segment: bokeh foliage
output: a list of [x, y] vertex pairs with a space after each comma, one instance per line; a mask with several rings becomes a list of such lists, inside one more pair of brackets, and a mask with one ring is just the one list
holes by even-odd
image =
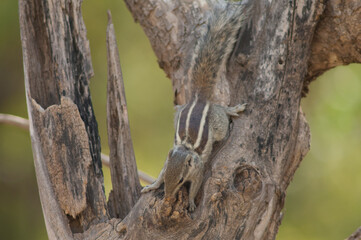
[[[347, 67], [340, 67], [326, 73], [310, 86], [310, 93], [302, 102], [303, 109], [310, 124], [312, 133], [311, 150], [300, 166], [288, 190], [284, 212], [284, 219], [277, 239], [344, 239], [361, 224], [361, 147], [361, 65], [352, 65]], [[173, 133], [173, 112], [171, 82], [159, 68], [156, 59], [148, 41], [139, 25], [135, 23], [122, 0], [86, 0], [83, 4], [83, 15], [88, 32], [95, 75], [91, 81], [91, 93], [102, 142], [102, 151], [108, 153], [106, 126], [106, 81], [107, 77], [105, 33], [107, 21], [106, 10], [110, 9], [113, 14], [125, 84], [132, 135], [138, 167], [156, 178], [162, 166], [168, 151], [172, 145]], [[2, 239], [47, 239], [36, 183], [30, 140], [28, 132], [9, 126], [0, 125], [0, 235]], [[17, 4], [16, 0], [0, 0], [0, 112], [18, 115], [23, 117], [27, 117], [24, 88]], [[106, 193], [111, 189], [109, 171], [104, 167], [105, 187]]]

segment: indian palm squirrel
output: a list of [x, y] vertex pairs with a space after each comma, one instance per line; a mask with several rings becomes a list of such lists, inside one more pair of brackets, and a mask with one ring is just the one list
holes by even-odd
[[202, 183], [205, 163], [208, 161], [213, 147], [214, 142], [224, 140], [228, 134], [230, 121], [230, 117], [238, 116], [238, 113], [244, 111], [246, 104], [238, 105], [233, 107], [223, 106], [216, 104], [211, 101], [215, 86], [222, 74], [225, 74], [227, 61], [234, 47], [236, 41], [237, 35], [244, 24], [244, 13], [242, 5], [236, 4], [231, 4], [225, 10], [215, 11], [209, 19], [206, 32], [199, 40], [194, 51], [187, 76], [191, 83], [192, 97], [186, 104], [177, 107], [177, 111], [175, 117], [175, 135], [174, 146], [170, 151], [164, 165], [157, 179], [154, 183], [143, 188], [142, 194], [159, 188], [164, 181], [165, 197], [174, 197], [184, 183], [189, 182], [189, 212], [194, 211], [196, 207], [194, 200]]

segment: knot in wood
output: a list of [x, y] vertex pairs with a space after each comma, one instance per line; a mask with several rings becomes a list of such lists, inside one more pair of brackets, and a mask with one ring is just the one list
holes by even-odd
[[237, 168], [234, 173], [233, 185], [238, 192], [241, 193], [245, 200], [250, 200], [255, 198], [260, 195], [263, 185], [261, 177], [259, 171], [255, 168], [251, 166], [243, 166], [238, 168]]

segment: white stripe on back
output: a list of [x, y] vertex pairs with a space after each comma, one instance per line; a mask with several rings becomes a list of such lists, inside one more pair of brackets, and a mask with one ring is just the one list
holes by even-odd
[[189, 124], [191, 115], [194, 108], [197, 102], [198, 98], [197, 95], [191, 106], [188, 113], [186, 121], [186, 136], [184, 140], [184, 144], [188, 138], [189, 134]]
[[179, 135], [179, 128], [180, 120], [182, 113], [185, 108], [184, 106], [180, 111], [178, 115], [177, 123], [176, 134], [176, 144], [181, 144], [181, 139]]
[[209, 108], [209, 102], [207, 102], [206, 105], [203, 110], [202, 115], [202, 116], [200, 124], [198, 131], [198, 134], [197, 139], [194, 146], [194, 149], [198, 148], [201, 142], [204, 128], [205, 123]]

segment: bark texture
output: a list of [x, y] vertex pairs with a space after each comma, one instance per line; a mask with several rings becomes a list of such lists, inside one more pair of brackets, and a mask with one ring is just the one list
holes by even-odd
[[107, 31], [108, 68], [108, 92], [107, 111], [109, 147], [110, 151], [110, 166], [113, 190], [109, 194], [109, 212], [112, 217], [124, 218], [139, 198], [141, 188], [138, 176], [134, 152], [130, 131], [127, 108], [125, 96], [124, 86], [119, 59], [118, 49], [116, 43], [114, 28], [111, 18], [110, 12], [108, 12], [109, 21]]
[[[222, 84], [218, 84], [219, 91], [229, 93], [226, 100], [221, 94], [218, 102], [228, 102], [232, 105], [248, 102], [246, 112], [233, 121], [233, 128], [225, 144], [218, 148], [207, 167], [201, 189], [196, 199], [197, 209], [191, 215], [187, 210], [187, 189], [183, 187], [174, 203], [164, 201], [162, 189], [141, 196], [137, 203], [139, 187], [127, 119], [124, 93], [121, 85], [121, 75], [114, 35], [111, 24], [108, 33], [109, 86], [115, 86], [109, 90], [108, 121], [111, 156], [111, 168], [114, 191], [111, 197], [111, 202], [107, 207], [102, 187], [102, 177], [100, 165], [100, 147], [95, 118], [91, 106], [88, 81], [92, 74], [88, 42], [85, 36], [85, 28], [81, 17], [80, 0], [28, 0], [19, 0], [26, 87], [34, 158], [40, 193], [49, 239], [274, 239], [281, 221], [286, 190], [297, 168], [309, 149], [310, 132], [300, 106], [300, 102], [310, 80], [332, 67], [353, 62], [361, 62], [360, 55], [361, 10], [359, 1], [353, 0], [243, 1], [248, 17], [247, 25], [239, 34], [237, 43], [228, 62], [227, 78]], [[172, 80], [175, 103], [182, 105], [190, 95], [190, 84], [185, 76], [196, 41], [205, 30], [207, 19], [214, 8], [224, 8], [229, 3], [213, 0], [176, 1], [164, 0], [125, 0], [135, 19], [142, 25], [158, 58], [159, 64]]]
[[305, 79], [305, 84], [304, 93], [307, 93], [309, 83], [328, 69], [341, 65], [346, 65], [352, 63], [361, 63], [361, 27], [360, 23], [361, 11], [361, 1], [347, 0], [331, 0], [326, 6], [324, 13], [323, 13], [316, 29], [311, 48], [311, 55], [309, 61], [309, 66], [307, 75]]
[[89, 79], [93, 74], [88, 43], [85, 27], [81, 15], [80, 1], [41, 1], [35, 0], [31, 1], [19, 0], [19, 6], [21, 37], [23, 49], [24, 70], [27, 102], [30, 125], [30, 132], [39, 191], [49, 239], [72, 239], [73, 233], [86, 231], [90, 225], [107, 220], [106, 203], [103, 188], [103, 177], [101, 168], [100, 149], [100, 141], [96, 122], [92, 107], [88, 83]]

